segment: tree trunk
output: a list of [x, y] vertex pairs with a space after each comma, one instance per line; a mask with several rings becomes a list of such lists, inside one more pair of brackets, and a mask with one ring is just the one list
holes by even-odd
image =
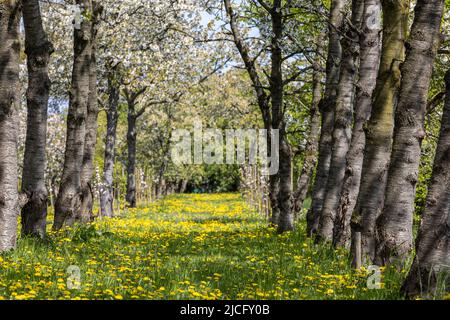
[[104, 165], [103, 172], [103, 181], [100, 187], [100, 203], [101, 215], [104, 217], [114, 217], [114, 212], [113, 203], [114, 199], [113, 186], [113, 179], [115, 160], [115, 151], [116, 135], [118, 119], [118, 107], [120, 94], [119, 69], [118, 71], [119, 66], [115, 65], [109, 70], [108, 81], [108, 89], [109, 97], [107, 113], [107, 129], [105, 143]]
[[278, 226], [280, 218], [280, 210], [278, 202], [279, 186], [279, 176], [278, 174], [274, 174], [269, 176], [269, 196], [271, 211], [270, 219], [270, 223], [273, 227]]
[[94, 171], [94, 160], [97, 140], [98, 118], [98, 112], [97, 73], [97, 61], [96, 57], [97, 47], [97, 40], [98, 16], [101, 14], [102, 8], [97, 2], [93, 1], [93, 16], [91, 36], [92, 37], [91, 46], [91, 53], [89, 87], [89, 91], [86, 126], [86, 132], [81, 177], [82, 196], [81, 201], [81, 209], [76, 219], [82, 222], [89, 222], [93, 220], [93, 214], [94, 194], [92, 188], [92, 179]]
[[136, 208], [136, 179], [135, 175], [136, 167], [136, 148], [137, 132], [136, 125], [137, 117], [134, 104], [128, 103], [128, 118], [127, 141], [128, 152], [127, 173], [127, 183], [126, 200], [130, 208]]
[[[72, 78], [72, 83], [67, 120], [67, 135], [64, 167], [62, 175], [60, 188], [55, 206], [55, 216], [53, 229], [58, 230], [63, 227], [67, 219], [72, 219], [80, 209], [81, 203], [81, 175], [84, 151], [84, 145], [86, 130], [86, 124], [89, 90], [91, 51], [91, 19], [83, 19], [80, 29], [74, 29], [74, 58]], [[84, 15], [88, 15], [92, 10], [91, 0], [77, 0], [76, 3], [84, 8]]]
[[386, 189], [384, 208], [382, 213], [377, 222], [377, 253], [376, 262], [384, 265], [397, 261], [403, 264], [409, 255], [412, 248], [413, 235], [412, 233], [415, 195], [415, 189], [418, 178], [419, 165], [421, 154], [421, 143], [425, 135], [424, 122], [429, 88], [432, 75], [434, 62], [440, 42], [440, 28], [443, 12], [444, 0], [423, 1], [419, 0], [415, 8], [415, 16], [409, 39], [406, 46], [407, 50], [406, 58], [402, 68], [402, 80], [398, 104], [395, 114], [395, 127], [392, 152]]
[[[305, 151], [305, 157], [302, 170], [298, 179], [297, 185], [297, 189], [294, 195], [294, 202], [293, 209], [295, 213], [300, 213], [303, 207], [303, 203], [306, 198], [314, 170], [316, 166], [320, 131], [320, 115], [319, 106], [322, 96], [321, 74], [316, 65], [313, 76], [313, 96], [310, 111], [310, 125], [308, 139]], [[318, 58], [315, 62], [318, 63]]]
[[286, 123], [284, 120], [284, 90], [282, 65], [283, 61], [281, 44], [283, 33], [283, 13], [281, 9], [281, 0], [275, 0], [270, 13], [272, 22], [271, 59], [270, 94], [271, 98], [272, 124], [272, 129], [279, 129], [279, 188], [277, 196], [279, 215], [278, 232], [282, 233], [286, 231], [290, 231], [294, 229], [294, 222], [292, 208], [292, 152], [286, 134]]
[[360, 189], [356, 206], [352, 216], [352, 232], [361, 232], [363, 262], [373, 261], [375, 253], [375, 222], [382, 210], [389, 162], [392, 145], [393, 125], [393, 112], [400, 83], [400, 73], [399, 66], [404, 58], [404, 44], [408, 28], [409, 0], [400, 1], [382, 1], [383, 19], [383, 26], [381, 58], [373, 99], [371, 117], [365, 128], [366, 140]]
[[[430, 183], [429, 191], [425, 210], [423, 214], [416, 245], [416, 254], [413, 265], [403, 286], [402, 291], [408, 296], [412, 298], [420, 295], [433, 296], [438, 292], [438, 286], [443, 285], [444, 293], [450, 286], [450, 279], [448, 276], [450, 265], [450, 172], [448, 169], [450, 166], [450, 69], [446, 75], [446, 100], [443, 113], [441, 131], [437, 149], [432, 179]], [[446, 281], [440, 284], [439, 281]]]
[[[342, 53], [342, 58], [335, 110], [335, 119], [333, 133], [331, 162], [328, 176], [327, 187], [322, 210], [319, 220], [318, 239], [324, 241], [331, 242], [333, 238], [333, 233], [337, 209], [338, 209], [342, 186], [344, 181], [346, 165], [347, 154], [349, 150], [352, 136], [353, 118], [353, 100], [355, 89], [355, 80], [358, 68], [357, 64], [358, 60], [359, 50], [358, 33], [351, 27], [347, 26], [348, 30], [342, 39], [341, 43]], [[361, 22], [364, 5], [363, 0], [353, 0], [352, 5], [352, 15], [351, 22], [354, 28], [359, 30]]]
[[360, 39], [360, 57], [359, 78], [356, 88], [354, 125], [352, 135], [350, 148], [347, 157], [347, 161], [345, 175], [342, 186], [341, 196], [337, 212], [333, 234], [333, 241], [335, 246], [349, 247], [351, 236], [350, 220], [357, 201], [360, 185], [365, 145], [366, 141], [364, 127], [370, 116], [372, 105], [372, 95], [375, 88], [377, 74], [379, 65], [381, 41], [380, 35], [381, 25], [381, 4], [380, 0], [365, 0]]
[[[264, 128], [269, 132], [267, 140], [268, 152], [271, 153], [271, 137], [270, 133], [272, 129], [280, 129], [277, 127], [273, 127], [273, 106], [277, 107], [280, 104], [280, 96], [274, 98], [279, 101], [274, 104], [272, 99], [272, 113], [269, 103], [269, 95], [265, 92], [256, 67], [255, 60], [250, 55], [250, 50], [240, 34], [237, 20], [230, 0], [224, 0], [224, 6], [230, 21], [230, 27], [236, 47], [244, 63], [245, 67], [253, 85], [264, 124]], [[270, 222], [274, 227], [279, 224], [281, 214], [279, 200], [280, 181], [279, 174], [271, 174], [269, 180], [269, 193], [271, 212]], [[281, 54], [279, 45], [276, 40], [280, 35], [280, 26], [276, 26], [277, 33], [272, 40], [272, 52], [278, 55], [274, 60], [272, 56], [272, 72], [279, 72], [278, 76], [272, 73], [272, 77], [276, 77], [271, 81], [271, 92], [281, 93], [281, 102], [282, 100], [282, 91], [278, 90], [281, 82], [282, 85], [282, 76], [280, 81], [275, 78], [280, 76], [281, 72], [280, 66], [281, 62]], [[281, 12], [277, 13], [278, 19], [276, 24], [283, 23], [280, 19]], [[273, 7], [281, 5], [280, 1], [277, 0]], [[279, 108], [275, 113], [282, 111]], [[273, 16], [271, 12], [272, 21]]]
[[0, 122], [0, 231], [0, 252], [6, 251], [14, 248], [16, 244], [19, 210], [18, 177], [17, 173], [18, 167], [17, 158], [18, 116], [18, 110], [20, 102], [19, 94], [19, 57], [20, 53], [19, 24], [21, 14], [20, 1], [11, 1], [3, 2], [0, 8]]
[[180, 194], [184, 194], [186, 192], [187, 188], [189, 182], [188, 179], [182, 179], [181, 183], [180, 184], [179, 192]]
[[48, 194], [45, 183], [46, 155], [47, 111], [50, 87], [51, 83], [48, 74], [48, 64], [54, 47], [49, 41], [43, 28], [40, 9], [38, 0], [23, 0], [23, 13], [25, 33], [25, 51], [27, 55], [28, 80], [27, 101], [27, 132], [26, 136], [22, 180], [22, 191], [27, 197], [27, 201], [21, 211], [22, 234], [44, 238], [46, 233], [46, 226]]
[[326, 82], [324, 98], [321, 102], [322, 123], [321, 134], [319, 145], [319, 154], [315, 181], [313, 191], [311, 208], [308, 213], [307, 220], [307, 229], [308, 235], [316, 234], [319, 224], [319, 220], [323, 207], [331, 160], [332, 147], [332, 135], [334, 123], [334, 114], [338, 83], [339, 85], [340, 64], [342, 53], [339, 31], [342, 27], [344, 19], [344, 8], [347, 0], [332, 0], [329, 20], [330, 24], [329, 29], [329, 41], [326, 72]]
[[279, 177], [279, 185], [278, 202], [280, 210], [280, 218], [278, 226], [278, 233], [282, 233], [294, 230], [294, 218], [292, 210], [292, 160], [291, 162], [292, 156], [291, 148], [287, 139], [285, 131], [285, 125], [282, 125], [280, 132], [280, 147], [279, 156], [280, 160]]

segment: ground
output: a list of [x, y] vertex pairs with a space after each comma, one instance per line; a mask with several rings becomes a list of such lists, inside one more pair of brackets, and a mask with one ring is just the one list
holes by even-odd
[[356, 272], [349, 267], [347, 251], [343, 250], [336, 251], [326, 246], [316, 246], [305, 236], [304, 222], [299, 222], [297, 231], [280, 236], [270, 228], [263, 217], [247, 206], [239, 194], [217, 194], [213, 195], [174, 195], [144, 208], [127, 210], [119, 218], [99, 220], [90, 225], [75, 227], [56, 234], [50, 232], [47, 240], [43, 242], [32, 239], [20, 239], [17, 250], [0, 256], [0, 299], [400, 299], [399, 290], [404, 273], [384, 270], [380, 289], [369, 289], [367, 284], [370, 273], [364, 270]]

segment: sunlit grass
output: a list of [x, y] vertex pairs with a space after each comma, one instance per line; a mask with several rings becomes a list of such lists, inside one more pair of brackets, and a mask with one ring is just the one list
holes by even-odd
[[[404, 273], [385, 270], [382, 279], [382, 290], [367, 289], [368, 272], [364, 271], [355, 272], [349, 267], [347, 251], [341, 250], [336, 251], [326, 246], [316, 246], [305, 236], [304, 223], [299, 223], [297, 231], [280, 236], [268, 227], [264, 218], [250, 209], [237, 194], [220, 194], [216, 195], [182, 195], [172, 196], [144, 208], [130, 210], [121, 217], [108, 220], [100, 220], [91, 225], [79, 227], [56, 234], [51, 233], [45, 242], [21, 238], [17, 250], [0, 256], [0, 299], [400, 299], [399, 289]], [[67, 271], [70, 266], [77, 266], [81, 272], [81, 288], [70, 290], [67, 286], [67, 280], [74, 280]]]

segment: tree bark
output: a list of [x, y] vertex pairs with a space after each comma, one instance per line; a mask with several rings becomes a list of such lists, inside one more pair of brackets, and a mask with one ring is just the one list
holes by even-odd
[[137, 117], [134, 103], [128, 102], [128, 117], [127, 140], [128, 155], [127, 170], [127, 185], [126, 200], [130, 208], [136, 208], [136, 179], [135, 175], [136, 167], [136, 153], [137, 131], [136, 125]]
[[377, 222], [377, 256], [376, 262], [380, 264], [388, 264], [398, 261], [401, 265], [405, 262], [412, 248], [413, 235], [412, 233], [415, 195], [415, 189], [418, 179], [418, 173], [421, 154], [421, 143], [425, 135], [424, 122], [429, 88], [432, 75], [434, 62], [440, 42], [440, 28], [443, 12], [444, 0], [423, 1], [419, 0], [415, 8], [415, 16], [409, 39], [406, 46], [407, 50], [406, 58], [402, 68], [402, 80], [398, 104], [395, 114], [395, 127], [392, 152], [386, 189], [384, 208]]
[[[127, 87], [125, 90], [125, 95], [128, 107], [127, 118], [128, 123], [127, 132], [127, 145], [128, 151], [127, 158], [127, 169], [126, 202], [130, 208], [134, 208], [137, 206], [136, 193], [136, 158], [137, 146], [136, 148], [137, 140], [137, 128], [136, 124], [138, 119], [143, 115], [150, 104], [141, 107], [140, 110], [136, 110], [137, 99], [146, 92], [147, 88], [146, 86], [132, 92]], [[158, 102], [154, 103], [158, 105]], [[169, 114], [169, 120], [171, 117]]]
[[182, 179], [180, 183], [180, 184], [179, 188], [178, 193], [183, 194], [186, 192], [189, 181], [188, 179]]
[[380, 58], [380, 54], [381, 40], [380, 36], [381, 26], [381, 4], [380, 0], [365, 0], [361, 29], [361, 34], [359, 38], [360, 50], [359, 80], [356, 86], [355, 107], [354, 125], [352, 135], [350, 148], [347, 157], [347, 162], [341, 195], [335, 221], [333, 236], [334, 245], [348, 248], [350, 244], [351, 234], [350, 222], [353, 211], [355, 207], [359, 191], [366, 139], [364, 129], [364, 127], [370, 116], [372, 107], [372, 95], [375, 87]]
[[[294, 202], [293, 209], [295, 213], [301, 212], [303, 207], [303, 203], [306, 198], [315, 167], [317, 163], [317, 156], [320, 131], [320, 115], [319, 106], [322, 96], [322, 92], [321, 75], [318, 66], [315, 66], [313, 77], [313, 94], [310, 112], [310, 123], [308, 139], [305, 151], [305, 157], [300, 175], [298, 179], [296, 192], [294, 194]], [[318, 63], [318, 59], [316, 59], [316, 63]]]
[[281, 9], [281, 0], [274, 0], [273, 7], [270, 12], [272, 23], [271, 58], [270, 95], [271, 96], [272, 128], [279, 130], [279, 180], [279, 191], [277, 196], [279, 212], [278, 231], [280, 233], [294, 230], [294, 222], [292, 208], [292, 152], [286, 134], [286, 123], [284, 120], [284, 108], [283, 104], [284, 98], [284, 88], [282, 66], [283, 59], [282, 54], [281, 43], [283, 35], [283, 13]]
[[349, 150], [352, 136], [353, 118], [353, 99], [355, 91], [355, 81], [358, 69], [359, 43], [358, 37], [364, 6], [364, 0], [353, 0], [352, 5], [352, 14], [351, 23], [353, 26], [347, 26], [348, 30], [341, 41], [342, 57], [335, 109], [335, 117], [333, 133], [331, 162], [329, 171], [325, 197], [323, 202], [323, 206], [319, 220], [318, 239], [327, 242], [331, 242], [333, 238], [333, 233], [335, 221], [345, 175], [347, 154]]
[[392, 144], [393, 126], [393, 112], [397, 97], [400, 80], [400, 73], [399, 66], [404, 58], [404, 44], [408, 28], [409, 0], [399, 1], [382, 1], [383, 19], [383, 26], [381, 58], [373, 99], [371, 117], [365, 128], [366, 140], [360, 189], [356, 206], [351, 221], [352, 232], [361, 232], [363, 262], [372, 262], [375, 255], [375, 228], [376, 220], [383, 207], [385, 188]]
[[[408, 297], [413, 298], [420, 295], [433, 297], [437, 292], [438, 286], [444, 285], [444, 291], [450, 287], [450, 279], [448, 276], [450, 265], [450, 172], [448, 169], [450, 166], [450, 69], [446, 75], [446, 96], [442, 120], [441, 131], [437, 149], [433, 172], [433, 176], [431, 181], [425, 210], [423, 214], [416, 245], [416, 255], [412, 267], [404, 284], [402, 290]], [[443, 283], [439, 283], [439, 281], [447, 281]]]
[[294, 230], [294, 218], [292, 210], [292, 160], [291, 162], [292, 156], [291, 148], [287, 139], [285, 128], [285, 124], [282, 124], [280, 130], [280, 142], [279, 161], [280, 165], [279, 172], [279, 186], [278, 201], [280, 212], [280, 218], [277, 233], [282, 233]]
[[118, 119], [118, 109], [120, 94], [119, 65], [111, 66], [108, 75], [108, 90], [109, 98], [107, 112], [107, 129], [105, 141], [104, 167], [103, 170], [103, 181], [100, 187], [100, 203], [101, 215], [104, 217], [114, 217], [114, 212], [113, 203], [114, 199], [113, 186], [113, 179], [115, 160], [115, 153], [116, 135]]
[[312, 197], [312, 204], [307, 216], [307, 231], [308, 235], [316, 234], [319, 226], [319, 221], [323, 206], [331, 161], [332, 145], [332, 135], [334, 124], [334, 114], [338, 83], [339, 85], [340, 64], [342, 53], [339, 30], [342, 29], [344, 18], [344, 8], [347, 0], [332, 0], [329, 21], [329, 41], [326, 68], [326, 82], [324, 98], [321, 102], [320, 106], [322, 117], [321, 135], [319, 145], [319, 154], [315, 180]]
[[82, 222], [89, 222], [93, 220], [93, 213], [94, 195], [92, 187], [92, 181], [94, 170], [94, 160], [97, 140], [98, 118], [98, 111], [97, 72], [97, 60], [96, 56], [97, 48], [98, 19], [103, 9], [99, 3], [92, 1], [93, 9], [91, 36], [91, 53], [89, 83], [89, 92], [87, 112], [86, 129], [84, 151], [81, 175], [81, 186], [82, 190], [81, 207], [76, 219]]
[[19, 24], [21, 13], [21, 1], [13, 1], [12, 0], [3, 3], [0, 7], [0, 114], [0, 252], [6, 251], [15, 248], [16, 244], [19, 210], [18, 176], [17, 172], [18, 166], [17, 160], [18, 114], [18, 110], [20, 102], [19, 91], [19, 57], [20, 53]]
[[24, 157], [22, 181], [22, 191], [27, 197], [27, 201], [21, 211], [22, 235], [35, 236], [44, 238], [46, 233], [46, 224], [48, 200], [48, 193], [45, 183], [46, 155], [47, 111], [51, 82], [48, 75], [48, 67], [50, 56], [54, 50], [43, 28], [39, 0], [23, 0], [23, 14], [25, 33], [25, 52], [27, 56], [28, 79], [27, 102], [27, 128]]
[[[80, 29], [74, 29], [74, 59], [72, 77], [72, 85], [70, 93], [69, 109], [67, 119], [67, 135], [64, 167], [62, 175], [60, 187], [55, 207], [55, 219], [53, 229], [58, 230], [62, 228], [68, 219], [72, 219], [80, 209], [82, 192], [81, 187], [81, 175], [84, 152], [87, 113], [89, 90], [91, 51], [91, 31], [92, 19], [83, 19]], [[86, 16], [92, 11], [92, 4], [90, 0], [77, 0], [76, 3], [82, 7]]]

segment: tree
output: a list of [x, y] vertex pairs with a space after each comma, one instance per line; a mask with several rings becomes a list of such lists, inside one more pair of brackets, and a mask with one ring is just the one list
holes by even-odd
[[76, 219], [83, 222], [90, 222], [93, 218], [93, 214], [94, 194], [92, 184], [92, 179], [94, 171], [94, 159], [97, 139], [98, 119], [98, 114], [99, 110], [98, 106], [97, 71], [98, 67], [97, 62], [97, 39], [99, 19], [102, 12], [103, 8], [97, 1], [92, 1], [92, 8], [91, 41], [91, 56], [89, 68], [89, 91], [87, 111], [85, 140], [84, 145], [83, 160], [81, 172], [81, 203], [80, 210], [77, 214]]
[[353, 128], [350, 148], [348, 153], [344, 179], [343, 181], [341, 195], [335, 221], [333, 233], [333, 242], [335, 246], [341, 246], [348, 247], [350, 243], [351, 233], [350, 222], [353, 211], [355, 207], [359, 191], [366, 138], [364, 128], [370, 116], [372, 105], [372, 97], [375, 87], [379, 64], [380, 57], [381, 39], [380, 35], [381, 27], [381, 2], [378, 0], [365, 0], [362, 22], [359, 38], [360, 63], [359, 64], [359, 77], [356, 87], [356, 91], [354, 105], [355, 111]]
[[67, 219], [73, 219], [79, 211], [81, 206], [81, 197], [82, 193], [81, 184], [81, 176], [85, 141], [88, 101], [90, 86], [90, 69], [92, 46], [91, 47], [92, 33], [92, 21], [91, 17], [92, 7], [92, 0], [77, 0], [76, 2], [82, 10], [83, 18], [79, 29], [75, 24], [74, 33], [74, 58], [68, 115], [67, 118], [67, 135], [64, 167], [59, 191], [55, 206], [55, 219], [53, 227], [55, 231], [62, 228]]
[[353, 118], [354, 109], [353, 106], [353, 98], [355, 90], [355, 81], [358, 70], [357, 60], [359, 56], [359, 46], [358, 35], [361, 25], [362, 16], [364, 8], [364, 1], [360, 0], [353, 0], [352, 5], [352, 10], [351, 25], [345, 24], [349, 31], [345, 31], [341, 41], [342, 56], [335, 108], [331, 159], [322, 211], [319, 219], [318, 238], [325, 241], [332, 241], [335, 221], [341, 193], [341, 189], [344, 181], [347, 161], [347, 154], [349, 150], [352, 136]]
[[412, 298], [421, 295], [427, 296], [436, 294], [438, 289], [439, 281], [443, 282], [445, 293], [445, 287], [450, 287], [449, 278], [445, 278], [447, 272], [450, 264], [450, 235], [449, 231], [450, 211], [450, 173], [448, 169], [450, 161], [450, 69], [445, 76], [446, 88], [446, 100], [442, 117], [442, 123], [440, 136], [435, 161], [432, 180], [431, 179], [425, 210], [422, 216], [419, 232], [416, 244], [416, 255], [412, 267], [404, 284], [402, 290], [406, 295]]
[[136, 163], [136, 152], [137, 132], [136, 123], [139, 117], [141, 117], [144, 113], [146, 108], [144, 107], [136, 111], [136, 104], [137, 100], [147, 89], [147, 87], [143, 87], [143, 88], [134, 92], [130, 92], [126, 87], [125, 92], [128, 107], [127, 122], [128, 120], [127, 135], [128, 158], [127, 167], [127, 183], [126, 200], [128, 204], [131, 208], [135, 208], [137, 204], [136, 203], [136, 179], [135, 175]]
[[[295, 57], [305, 53], [302, 47], [297, 44], [291, 30], [299, 27], [299, 21], [292, 17], [304, 11], [303, 7], [290, 2], [286, 3], [276, 0], [269, 4], [265, 1], [250, 1], [250, 11], [255, 10], [258, 30], [267, 37], [257, 37], [258, 49], [249, 47], [252, 37], [246, 37], [245, 33], [240, 27], [241, 22], [239, 12], [235, 11], [230, 0], [224, 0], [224, 6], [227, 14], [230, 31], [223, 32], [227, 35], [231, 35], [233, 41], [248, 73], [255, 92], [265, 129], [270, 133], [277, 129], [279, 134], [279, 150], [273, 150], [269, 147], [269, 152], [279, 152], [279, 170], [277, 174], [270, 175], [269, 182], [269, 196], [272, 210], [271, 223], [277, 226], [280, 233], [294, 229], [294, 223], [292, 207], [292, 152], [287, 129], [288, 125], [287, 114], [288, 105], [286, 97], [293, 94], [293, 88], [300, 89], [292, 83], [298, 82], [301, 75], [312, 67], [304, 67], [304, 61]], [[266, 143], [271, 146], [270, 134]], [[289, 66], [290, 59], [295, 61]], [[267, 81], [261, 76], [266, 75]]]
[[17, 89], [19, 85], [19, 56], [20, 54], [19, 23], [21, 15], [21, 1], [6, 1], [0, 7], [0, 112], [0, 226], [0, 252], [6, 251], [14, 248], [16, 244], [19, 210], [17, 143], [17, 136], [18, 110], [20, 101]]
[[321, 132], [319, 147], [319, 154], [313, 191], [311, 207], [307, 215], [307, 231], [308, 235], [316, 234], [319, 226], [320, 216], [323, 209], [323, 204], [326, 193], [326, 188], [331, 161], [332, 145], [332, 134], [334, 126], [334, 116], [338, 83], [339, 85], [340, 65], [342, 55], [342, 51], [340, 39], [340, 31], [342, 28], [344, 20], [344, 9], [346, 2], [345, 0], [332, 0], [329, 16], [328, 49], [326, 67], [326, 81], [324, 97], [320, 104], [320, 110], [322, 115]]
[[48, 200], [48, 193], [45, 181], [46, 160], [47, 114], [50, 86], [51, 85], [48, 73], [48, 67], [50, 56], [54, 50], [53, 45], [48, 39], [43, 27], [40, 9], [39, 0], [23, 0], [23, 14], [25, 33], [25, 52], [27, 56], [28, 78], [27, 103], [27, 129], [22, 179], [22, 191], [27, 197], [27, 201], [21, 211], [22, 234], [37, 236], [43, 238], [46, 233], [46, 224]]
[[[352, 232], [362, 232], [362, 252], [364, 260], [373, 261], [375, 254], [375, 230], [376, 220], [383, 207], [386, 182], [392, 144], [392, 138], [394, 125], [393, 114], [394, 107], [400, 84], [400, 71], [399, 67], [404, 58], [404, 45], [408, 28], [409, 6], [409, 1], [405, 0], [398, 1], [382, 1], [383, 23], [382, 45], [379, 69], [373, 99], [371, 116], [365, 128], [366, 136], [366, 141], [359, 194], [351, 222]], [[353, 242], [353, 250], [356, 250], [356, 244]]]
[[428, 98], [428, 94], [436, 55], [440, 44], [440, 28], [443, 14], [444, 0], [425, 1], [419, 0], [415, 8], [415, 16], [408, 41], [406, 45], [407, 51], [406, 58], [402, 68], [402, 80], [398, 103], [395, 113], [395, 128], [393, 142], [393, 149], [391, 157], [383, 210], [377, 222], [377, 250], [376, 261], [381, 264], [389, 264], [395, 261], [404, 264], [412, 248], [413, 236], [413, 222], [415, 191], [421, 154], [421, 143], [425, 135], [424, 128], [424, 121]]
[[107, 119], [107, 130], [105, 140], [103, 180], [100, 186], [100, 208], [101, 216], [106, 217], [113, 217], [114, 215], [113, 203], [114, 199], [113, 188], [113, 179], [115, 160], [115, 154], [116, 136], [118, 120], [118, 111], [120, 95], [121, 73], [121, 64], [110, 60], [108, 78], [108, 105], [106, 109]]

